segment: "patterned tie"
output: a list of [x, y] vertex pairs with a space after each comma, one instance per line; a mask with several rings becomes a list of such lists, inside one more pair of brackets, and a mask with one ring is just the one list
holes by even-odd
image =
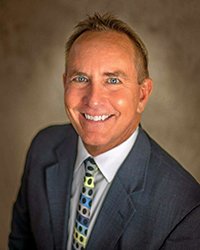
[[77, 212], [74, 229], [73, 238], [72, 250], [81, 250], [85, 249], [87, 242], [87, 237], [88, 229], [90, 221], [90, 214], [95, 185], [94, 178], [94, 177], [98, 170], [98, 168], [94, 160], [90, 157], [88, 157], [84, 162], [85, 167], [85, 171], [84, 182], [78, 205]]

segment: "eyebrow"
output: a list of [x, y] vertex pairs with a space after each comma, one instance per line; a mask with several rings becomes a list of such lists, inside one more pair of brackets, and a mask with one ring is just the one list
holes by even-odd
[[82, 75], [86, 76], [87, 74], [83, 72], [74, 70], [69, 74], [70, 77], [76, 75], [80, 75], [78, 76]]
[[[109, 72], [105, 72], [104, 71], [103, 76], [112, 77], [121, 77], [127, 79], [128, 77], [123, 71], [117, 70], [118, 71]], [[87, 76], [87, 73], [81, 72], [82, 71], [73, 70], [72, 71], [69, 75], [69, 77], [71, 77], [75, 75], [79, 75], [80, 77], [80, 75], [85, 76]]]
[[112, 72], [105, 72], [103, 75], [110, 77], [120, 77], [127, 78], [127, 75], [122, 71], [116, 71]]

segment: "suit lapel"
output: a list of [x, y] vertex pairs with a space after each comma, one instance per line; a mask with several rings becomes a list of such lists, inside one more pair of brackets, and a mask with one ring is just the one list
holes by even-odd
[[57, 163], [50, 166], [46, 169], [46, 177], [47, 195], [50, 209], [51, 221], [53, 232], [55, 245], [56, 249], [65, 249], [66, 242], [67, 238], [68, 228], [68, 221], [70, 206], [70, 199], [71, 187], [73, 176], [73, 170], [75, 162], [76, 156], [76, 147], [77, 142], [73, 134], [64, 139], [64, 140], [58, 147], [56, 150], [57, 159]]
[[118, 240], [124, 229], [129, 220], [131, 219], [135, 212], [134, 204], [133, 203], [123, 186], [119, 178], [116, 178], [111, 188], [103, 206], [98, 217], [95, 225], [92, 232], [90, 239], [89, 239], [87, 248], [88, 250], [97, 249], [95, 250], [102, 249], [112, 249]]
[[146, 174], [150, 156], [150, 144], [148, 139], [146, 135], [140, 127], [139, 133], [135, 144], [128, 156], [115, 177], [106, 197], [91, 234], [87, 247], [88, 250], [99, 249], [113, 249], [119, 239], [123, 233], [127, 225], [136, 213], [136, 209], [134, 205], [134, 195], [144, 190]]

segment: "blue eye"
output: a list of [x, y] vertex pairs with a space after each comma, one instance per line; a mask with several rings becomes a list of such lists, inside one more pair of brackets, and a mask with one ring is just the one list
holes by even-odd
[[82, 76], [77, 76], [73, 78], [73, 81], [82, 83], [83, 82], [87, 82], [88, 80], [86, 77]]
[[113, 84], [119, 84], [121, 82], [118, 78], [112, 77], [114, 78], [109, 78], [108, 81], [108, 83]]

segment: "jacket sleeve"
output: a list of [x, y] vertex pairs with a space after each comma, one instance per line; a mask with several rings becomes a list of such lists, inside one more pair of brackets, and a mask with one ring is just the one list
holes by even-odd
[[35, 250], [36, 248], [31, 230], [28, 208], [27, 197], [27, 182], [29, 174], [29, 167], [31, 160], [31, 158], [30, 149], [27, 158], [24, 173], [22, 178], [21, 187], [20, 187], [16, 201], [13, 207], [13, 212], [11, 226], [11, 231], [9, 236], [8, 245], [10, 250], [23, 250], [27, 249], [31, 250]]
[[173, 231], [166, 240], [161, 250], [199, 250], [200, 248], [200, 205], [199, 205], [193, 209], [175, 228]]

